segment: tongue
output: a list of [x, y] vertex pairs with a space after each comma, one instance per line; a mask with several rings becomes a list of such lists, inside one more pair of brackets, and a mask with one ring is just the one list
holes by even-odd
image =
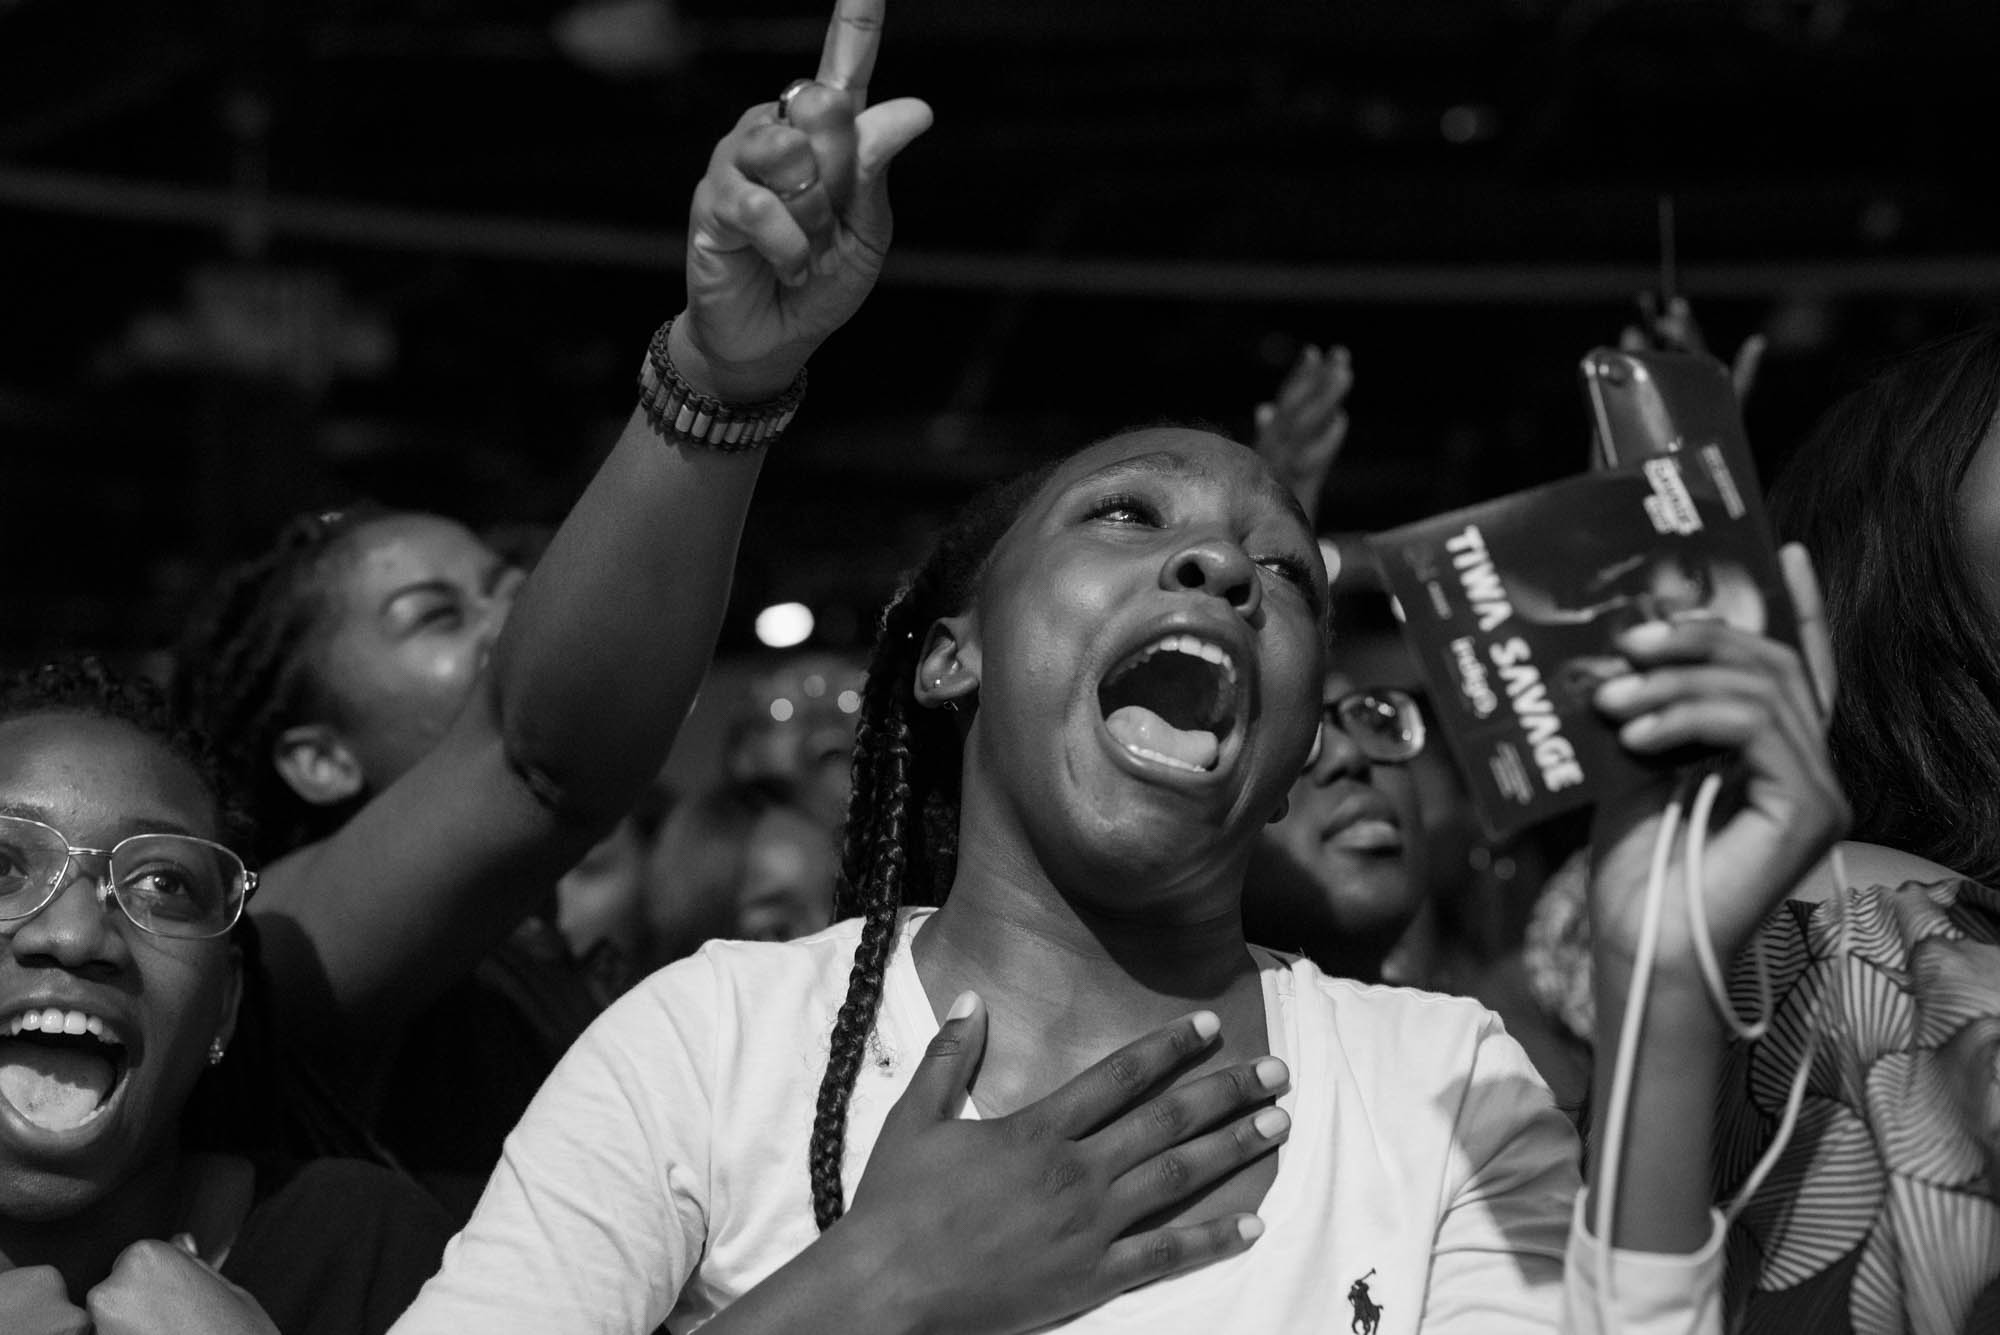
[[116, 1078], [111, 1061], [86, 1052], [48, 1047], [14, 1040], [0, 1041], [0, 1092], [27, 1120], [47, 1130], [67, 1130], [83, 1124], [98, 1108]]
[[1155, 713], [1141, 706], [1129, 705], [1118, 709], [1106, 718], [1107, 726], [1113, 737], [1129, 750], [1146, 753], [1196, 770], [1206, 770], [1215, 763], [1219, 750], [1218, 740], [1213, 733], [1205, 731], [1186, 731], [1175, 728]]

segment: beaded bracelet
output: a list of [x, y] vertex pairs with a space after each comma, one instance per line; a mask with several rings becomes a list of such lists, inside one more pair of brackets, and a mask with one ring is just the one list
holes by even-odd
[[733, 404], [700, 392], [685, 381], [674, 366], [669, 351], [670, 318], [655, 334], [639, 372], [640, 404], [652, 429], [664, 439], [692, 446], [735, 452], [755, 449], [775, 441], [791, 421], [804, 396], [808, 377], [802, 367], [793, 381], [778, 397], [752, 404]]

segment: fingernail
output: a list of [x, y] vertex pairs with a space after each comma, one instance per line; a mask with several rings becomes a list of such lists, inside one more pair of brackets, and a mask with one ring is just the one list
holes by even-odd
[[1642, 743], [1655, 733], [1660, 725], [1658, 715], [1648, 714], [1631, 720], [1624, 724], [1619, 731], [1621, 741], [1629, 745]]
[[1289, 1115], [1280, 1108], [1266, 1108], [1255, 1116], [1252, 1123], [1259, 1135], [1266, 1139], [1275, 1139], [1284, 1134], [1289, 1126]]
[[1671, 628], [1667, 623], [1659, 621], [1648, 621], [1630, 629], [1620, 637], [1623, 644], [1633, 651], [1643, 652], [1660, 648], [1666, 643], [1671, 633]]
[[1255, 1216], [1246, 1216], [1238, 1221], [1237, 1228], [1240, 1238], [1246, 1242], [1251, 1242], [1260, 1237], [1265, 1230], [1265, 1226], [1262, 1220]]
[[1626, 674], [1607, 680], [1597, 688], [1595, 699], [1598, 706], [1609, 709], [1618, 709], [1631, 702], [1640, 690], [1641, 680], [1636, 674]]
[[1192, 1026], [1199, 1037], [1205, 1041], [1213, 1038], [1220, 1032], [1220, 1020], [1213, 1012], [1202, 1011], [1194, 1014], [1191, 1018]]
[[1261, 1087], [1267, 1090], [1277, 1090], [1284, 1086], [1288, 1078], [1287, 1068], [1281, 1060], [1268, 1056], [1258, 1060], [1253, 1071]]
[[946, 1022], [964, 1019], [970, 1016], [976, 1007], [978, 998], [974, 991], [964, 991], [957, 996], [945, 1017]]

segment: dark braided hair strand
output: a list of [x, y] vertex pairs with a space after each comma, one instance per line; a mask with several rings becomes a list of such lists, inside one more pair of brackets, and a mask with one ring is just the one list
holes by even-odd
[[844, 1213], [843, 1164], [849, 1102], [880, 1004], [885, 972], [897, 938], [898, 913], [905, 904], [941, 905], [955, 875], [962, 744], [953, 715], [918, 704], [913, 684], [930, 625], [969, 606], [996, 544], [1054, 471], [1053, 462], [977, 498], [961, 512], [885, 609], [864, 686], [853, 759], [851, 790], [835, 916], [861, 915], [862, 928], [846, 995], [829, 1039], [829, 1060], [818, 1095], [809, 1151], [811, 1191], [816, 1222], [824, 1230]]

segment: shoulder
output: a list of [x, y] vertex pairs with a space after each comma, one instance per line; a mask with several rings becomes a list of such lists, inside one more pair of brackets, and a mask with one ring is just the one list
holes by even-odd
[[437, 1268], [453, 1226], [443, 1207], [408, 1177], [377, 1165], [356, 1160], [326, 1159], [308, 1162], [286, 1178], [248, 1214], [222, 1269], [224, 1276], [252, 1293], [286, 1335], [385, 1331]]
[[356, 1159], [328, 1158], [309, 1161], [283, 1177], [252, 1210], [239, 1234], [240, 1245], [268, 1230], [317, 1225], [329, 1232], [348, 1235], [363, 1221], [418, 1230], [436, 1228], [449, 1231], [451, 1221], [441, 1205], [409, 1176], [377, 1164]]
[[1365, 982], [1327, 975], [1306, 958], [1266, 952], [1288, 975], [1290, 990], [1333, 1022], [1344, 1039], [1377, 1035], [1390, 1040], [1416, 1028], [1439, 1038], [1454, 1034], [1474, 1042], [1489, 1030], [1497, 1032], [1502, 1028], [1498, 1016], [1475, 999], [1405, 986]]
[[1493, 1076], [1533, 1072], [1519, 1045], [1507, 1035], [1502, 1019], [1475, 999], [1401, 986], [1367, 983], [1327, 975], [1309, 960], [1267, 952], [1266, 970], [1280, 969], [1279, 991], [1294, 997], [1302, 1040], [1323, 1042], [1370, 1085], [1396, 1087], [1419, 1085], [1439, 1089]]
[[661, 968], [632, 987], [598, 1018], [564, 1064], [599, 1060], [619, 1067], [654, 1068], [660, 1059], [663, 1036], [681, 1046], [699, 1068], [728, 1063], [753, 1035], [818, 1030], [822, 1018], [829, 1020], [844, 996], [860, 929], [858, 920], [847, 920], [814, 935], [787, 942], [711, 941], [691, 956]]
[[1921, 941], [1934, 937], [2000, 938], [2000, 893], [1951, 869], [1911, 853], [1872, 844], [1848, 842], [1839, 846], [1840, 861], [1837, 878], [1824, 864], [1806, 877], [1795, 894], [1765, 921], [1760, 933], [1764, 946], [1796, 949], [1816, 959], [1839, 953], [1863, 955], [1883, 964], [1896, 965]]
[[844, 991], [860, 932], [860, 920], [849, 918], [814, 935], [785, 942], [713, 940], [687, 958], [665, 966], [637, 984], [608, 1013], [680, 1011], [692, 1003], [708, 1008], [769, 1007], [836, 989], [836, 995]]
[[[1850, 891], [1915, 884], [1924, 885], [1966, 880], [1961, 873], [1911, 852], [1862, 841], [1843, 841], [1837, 848], [1843, 874], [1841, 888]], [[1817, 901], [1827, 898], [1836, 880], [1825, 863], [1802, 879], [1793, 896], [1797, 899]]]

